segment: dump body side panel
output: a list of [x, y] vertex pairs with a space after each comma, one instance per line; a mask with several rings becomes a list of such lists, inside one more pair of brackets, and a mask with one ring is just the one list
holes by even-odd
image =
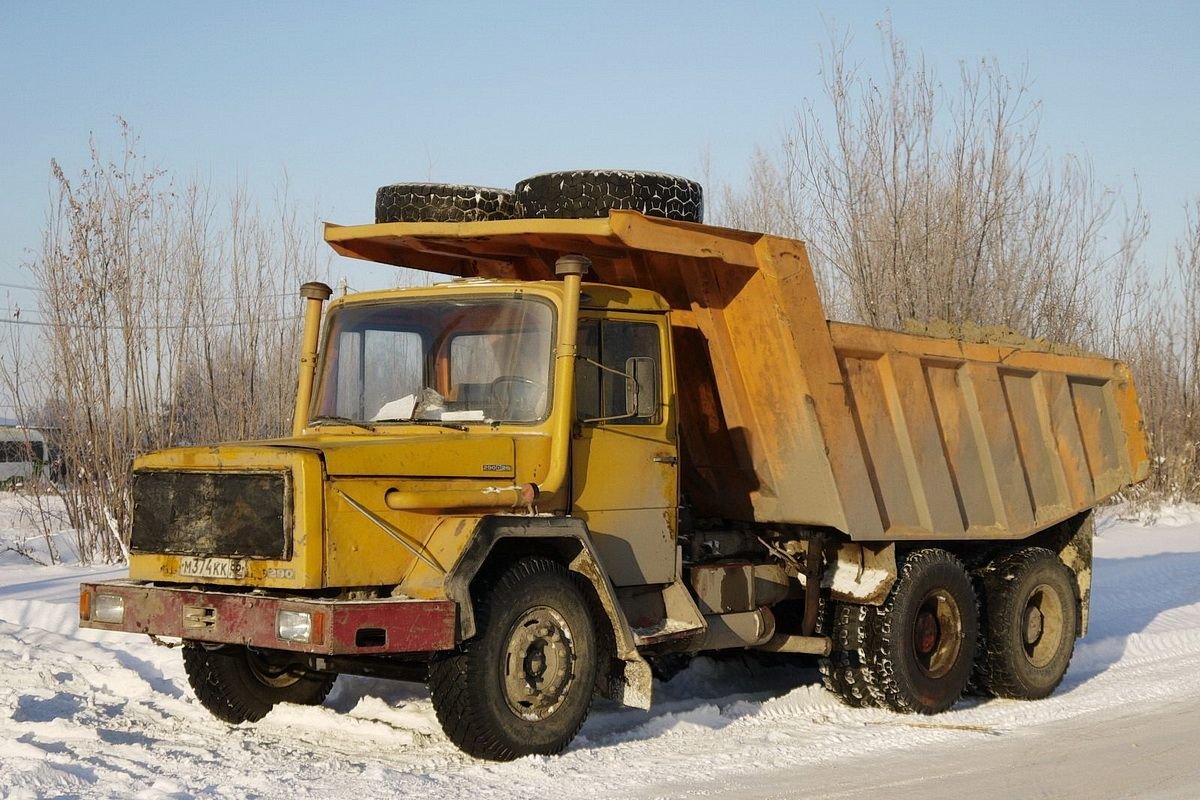
[[866, 460], [884, 539], [1022, 538], [1091, 507], [1124, 486], [1145, 478], [1148, 464], [1140, 417], [1129, 373], [1122, 363], [1102, 358], [1042, 352], [1013, 346], [919, 336], [831, 322], [828, 326], [846, 386], [846, 394], [860, 449]]

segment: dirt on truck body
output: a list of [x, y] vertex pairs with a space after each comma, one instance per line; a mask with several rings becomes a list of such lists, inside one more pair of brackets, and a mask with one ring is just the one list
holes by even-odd
[[954, 705], [969, 681], [995, 696], [1036, 699], [1056, 689], [1088, 621], [1093, 505], [1146, 475], [1149, 460], [1133, 382], [1123, 363], [1082, 354], [1052, 353], [1017, 341], [979, 342], [892, 332], [826, 321], [803, 242], [699, 224], [699, 186], [656, 174], [576, 172], [525, 180], [516, 193], [409, 183], [380, 189], [376, 224], [326, 227], [328, 244], [344, 255], [453, 276], [449, 283], [329, 299], [328, 287], [306, 283], [307, 314], [293, 435], [285, 439], [153, 452], [135, 462], [135, 519], [128, 581], [82, 586], [81, 625], [180, 638], [193, 689], [213, 714], [232, 722], [259, 719], [277, 702], [320, 703], [339, 672], [425, 679], [446, 735], [474, 756], [501, 759], [563, 750], [583, 723], [595, 691], [642, 708], [652, 701], [651, 667], [663, 678], [693, 653], [738, 648], [816, 656], [825, 685], [847, 703], [932, 714]]

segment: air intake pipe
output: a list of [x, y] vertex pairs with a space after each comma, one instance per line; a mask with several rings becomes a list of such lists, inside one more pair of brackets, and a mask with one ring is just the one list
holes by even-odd
[[326, 284], [318, 282], [310, 282], [302, 285], [300, 289], [301, 296], [305, 301], [304, 324], [299, 369], [298, 384], [292, 430], [293, 436], [300, 436], [307, 424], [311, 404], [315, 373], [321, 316], [324, 302], [331, 296], [332, 290]]

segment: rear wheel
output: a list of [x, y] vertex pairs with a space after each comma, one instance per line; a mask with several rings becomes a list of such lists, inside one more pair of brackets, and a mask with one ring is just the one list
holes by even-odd
[[970, 579], [960, 561], [946, 550], [927, 548], [911, 552], [900, 568], [897, 580], [884, 605], [877, 609], [868, 609], [864, 622], [864, 649], [868, 678], [876, 697], [882, 705], [901, 713], [935, 714], [950, 708], [961, 696], [971, 675], [978, 636], [977, 599]]
[[187, 640], [183, 650], [184, 667], [190, 684], [201, 704], [219, 719], [234, 724], [261, 720], [277, 703], [284, 702], [306, 705], [319, 705], [329, 693], [336, 679], [336, 674], [313, 672], [273, 663], [264, 655], [240, 645], [213, 645]]
[[1061, 682], [1072, 658], [1078, 623], [1073, 578], [1067, 568], [1053, 552], [1044, 548], [1026, 548], [996, 559], [982, 572], [983, 626], [981, 650], [977, 666], [976, 681], [982, 691], [995, 696], [1016, 699], [1039, 699], [1048, 696]]
[[520, 560], [478, 592], [475, 617], [480, 634], [431, 666], [430, 688], [437, 717], [448, 737], [468, 754], [482, 758], [505, 761], [532, 754], [555, 754], [562, 751], [577, 734], [589, 711], [597, 679], [597, 638], [592, 616], [583, 593], [563, 566], [547, 559], [534, 557]]
[[865, 661], [865, 631], [864, 622], [869, 614], [875, 614], [874, 610], [866, 606], [830, 601], [823, 601], [817, 634], [829, 633], [832, 643], [832, 649], [829, 655], [819, 659], [818, 666], [824, 687], [847, 705], [857, 708], [875, 705], [876, 701], [871, 689], [870, 674]]

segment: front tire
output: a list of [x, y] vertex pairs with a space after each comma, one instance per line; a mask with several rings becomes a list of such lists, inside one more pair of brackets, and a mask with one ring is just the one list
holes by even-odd
[[1031, 700], [1047, 697], [1059, 686], [1072, 658], [1078, 626], [1073, 576], [1053, 551], [1033, 546], [998, 558], [983, 571], [981, 579], [984, 610], [982, 644], [975, 677], [981, 690], [996, 697]]
[[546, 558], [534, 557], [520, 560], [479, 591], [476, 601], [477, 636], [431, 666], [429, 685], [437, 717], [448, 737], [463, 751], [480, 758], [505, 761], [533, 754], [553, 755], [562, 751], [577, 734], [589, 711], [597, 678], [597, 638], [593, 618], [583, 593], [564, 567]]
[[317, 705], [323, 702], [336, 680], [336, 674], [320, 673], [273, 665], [266, 658], [244, 646], [232, 645], [213, 645], [185, 640], [183, 651], [184, 666], [190, 684], [201, 704], [219, 719], [234, 724], [259, 721], [278, 703], [286, 702], [304, 705]]

